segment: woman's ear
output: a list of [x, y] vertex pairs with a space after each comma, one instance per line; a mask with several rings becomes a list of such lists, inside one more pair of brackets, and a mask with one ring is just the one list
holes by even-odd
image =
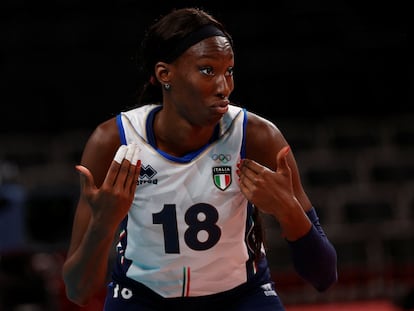
[[170, 75], [169, 64], [164, 62], [157, 62], [155, 66], [155, 71], [156, 79], [162, 84], [169, 84], [170, 82]]

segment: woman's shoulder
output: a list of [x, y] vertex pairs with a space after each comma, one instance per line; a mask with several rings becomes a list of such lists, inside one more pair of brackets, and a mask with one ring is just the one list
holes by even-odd
[[130, 107], [121, 112], [120, 114], [131, 115], [137, 115], [149, 113], [151, 111], [156, 108], [158, 109], [162, 107], [162, 105], [160, 104], [143, 104], [145, 105], [133, 106], [135, 107]]
[[119, 139], [119, 134], [116, 120], [116, 116], [106, 120], [97, 125], [93, 132], [92, 131], [91, 139], [94, 139], [101, 142], [107, 142], [115, 139]]
[[274, 167], [275, 165], [274, 160], [277, 158], [274, 156], [287, 143], [282, 133], [274, 122], [254, 112], [247, 112], [246, 142], [246, 157], [252, 159], [269, 167]]
[[267, 118], [261, 115], [251, 111], [247, 111], [248, 129], [253, 134], [257, 131], [258, 131], [263, 134], [272, 134], [270, 135], [280, 134], [280, 130], [279, 129], [274, 122]]

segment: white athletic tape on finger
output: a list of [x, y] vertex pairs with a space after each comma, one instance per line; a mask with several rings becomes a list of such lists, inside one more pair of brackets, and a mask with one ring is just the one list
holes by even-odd
[[130, 163], [132, 160], [133, 156], [135, 152], [136, 146], [136, 144], [130, 144], [126, 147], [128, 147], [125, 157], [125, 159], [129, 161]]
[[136, 164], [140, 157], [140, 152], [141, 150], [139, 146], [137, 145], [135, 145], [135, 151], [131, 162], [133, 165], [137, 165]]
[[126, 155], [128, 149], [126, 145], [121, 145], [118, 149], [115, 155], [114, 160], [116, 162], [120, 164], [121, 164]]

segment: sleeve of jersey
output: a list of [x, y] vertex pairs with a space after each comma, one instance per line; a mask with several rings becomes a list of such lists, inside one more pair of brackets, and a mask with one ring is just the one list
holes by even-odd
[[306, 235], [295, 241], [287, 241], [291, 252], [294, 266], [298, 274], [304, 279], [309, 282], [320, 292], [324, 291], [336, 282], [338, 277], [337, 272], [337, 257], [336, 250], [328, 239], [319, 221], [319, 219], [314, 208], [313, 208], [305, 214], [307, 214], [313, 225], [310, 230]]

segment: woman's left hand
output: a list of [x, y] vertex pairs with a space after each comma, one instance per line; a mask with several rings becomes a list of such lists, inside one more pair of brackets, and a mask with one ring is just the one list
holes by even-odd
[[292, 173], [288, 163], [287, 156], [290, 150], [290, 146], [285, 146], [277, 153], [277, 170], [274, 171], [252, 160], [248, 159], [242, 160], [237, 171], [239, 178], [240, 189], [247, 199], [263, 212], [274, 215], [278, 220], [287, 215], [292, 206], [301, 206], [295, 196], [292, 183]]

